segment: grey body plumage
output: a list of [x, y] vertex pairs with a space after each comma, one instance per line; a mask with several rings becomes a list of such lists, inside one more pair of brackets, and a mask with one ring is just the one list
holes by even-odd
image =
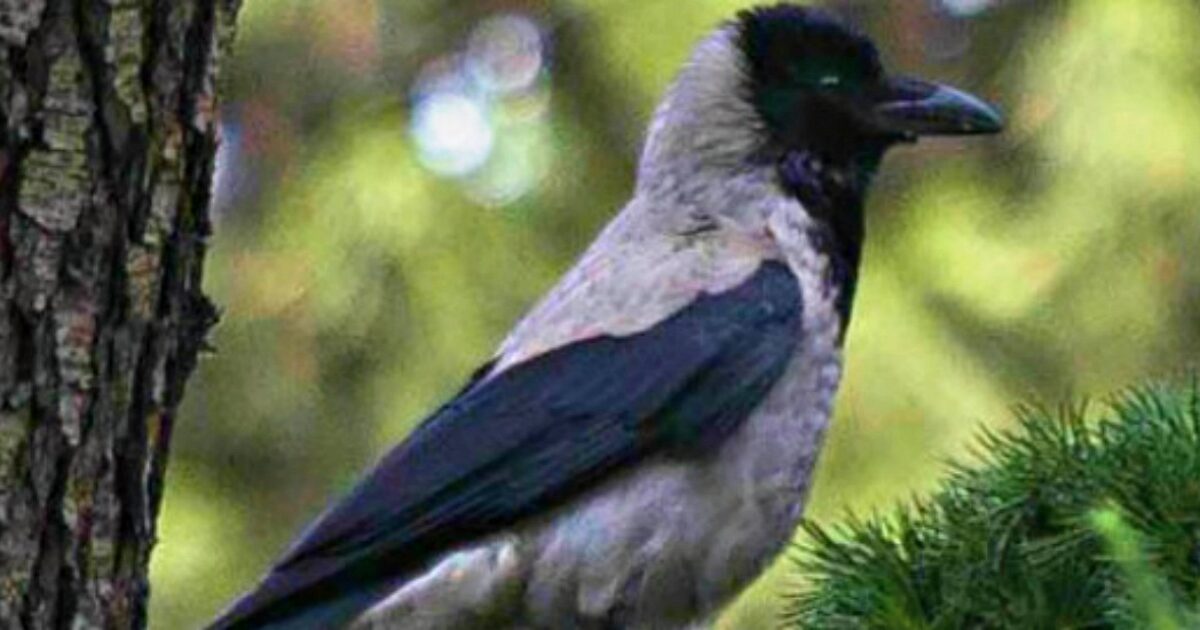
[[[492, 627], [498, 622], [536, 628], [597, 627], [669, 628], [702, 620], [757, 575], [787, 541], [797, 523], [840, 373], [839, 318], [833, 305], [838, 288], [824, 282], [828, 261], [807, 241], [806, 228], [811, 222], [800, 203], [779, 189], [771, 164], [747, 165], [744, 157], [757, 147], [760, 130], [746, 123], [754, 114], [741, 95], [743, 76], [732, 29], [724, 28], [703, 42], [659, 109], [643, 155], [636, 196], [587, 251], [579, 263], [522, 322], [501, 346], [499, 369], [599, 330], [622, 335], [646, 329], [692, 301], [698, 292], [720, 293], [743, 281], [765, 259], [785, 260], [800, 280], [804, 316], [801, 344], [779, 384], [730, 440], [705, 461], [664, 459], [644, 464], [602, 484], [555, 513], [462, 551], [450, 553], [428, 580], [397, 592], [369, 615], [364, 627], [401, 627], [423, 617], [413, 628]], [[474, 589], [455, 589], [456, 579], [473, 583]]]
[[[841, 373], [841, 351], [861, 239], [861, 213], [866, 184], [887, 147], [917, 133], [966, 133], [998, 130], [998, 119], [975, 102], [950, 106], [931, 98], [935, 85], [903, 92], [910, 101], [928, 102], [922, 112], [893, 107], [899, 96], [855, 93], [823, 92], [830, 80], [819, 64], [797, 75], [799, 95], [775, 85], [774, 55], [796, 55], [804, 63], [846, 48], [862, 67], [862, 85], [885, 84], [870, 44], [821, 13], [783, 5], [744, 13], [702, 41], [655, 114], [639, 168], [636, 194], [556, 287], [517, 325], [478, 380], [378, 467], [373, 478], [317, 522], [259, 587], [217, 622], [216, 627], [317, 627], [305, 611], [306, 601], [334, 602], [323, 620], [352, 621], [355, 628], [684, 628], [704, 623], [763, 570], [786, 544], [799, 520]], [[679, 343], [705, 346], [696, 336], [719, 336], [744, 319], [733, 296], [771, 285], [774, 297], [761, 297], [760, 321], [786, 327], [787, 342], [771, 341], [761, 351], [716, 355], [745, 366], [709, 366], [687, 381], [715, 369], [763, 381], [761, 388], [716, 379], [711, 398], [721, 430], [683, 425], [701, 437], [671, 438], [672, 424], [653, 440], [627, 437], [609, 458], [580, 469], [578, 479], [554, 482], [501, 506], [478, 510], [500, 526], [476, 532], [469, 517], [457, 517], [455, 498], [433, 504], [438, 521], [469, 533], [445, 540], [414, 526], [401, 545], [366, 564], [357, 556], [379, 550], [378, 534], [357, 539], [357, 529], [387, 517], [389, 467], [399, 470], [437, 443], [437, 431], [451, 432], [488, 418], [455, 419], [494, 390], [503, 394], [540, 362], [564, 356], [567, 349], [611, 343], [649, 344], [652, 333], [680, 329]], [[776, 101], [810, 116], [857, 107], [865, 113], [829, 124], [847, 126], [849, 151], [832, 136], [808, 143], [804, 131], [780, 128]], [[709, 394], [692, 392], [633, 412], [668, 417]], [[551, 454], [567, 449], [568, 461], [594, 456], [580, 436], [539, 447]], [[706, 309], [719, 314], [714, 324], [683, 325], [683, 319]], [[420, 503], [454, 485], [447, 482], [412, 500]], [[440, 545], [426, 558], [427, 549], [403, 551], [428, 539]], [[488, 477], [482, 474], [447, 477], [459, 485]], [[791, 288], [765, 284], [769, 268], [775, 281], [785, 277]], [[607, 432], [640, 418], [596, 425]], [[638, 374], [630, 374], [626, 389], [639, 389]], [[760, 341], [750, 329], [737, 344]], [[366, 583], [362, 589], [338, 586], [338, 581]], [[670, 362], [670, 350], [650, 356]], [[646, 379], [666, 378], [649, 369]], [[769, 359], [775, 346], [787, 352]], [[385, 568], [394, 556], [395, 575]], [[943, 117], [941, 128], [927, 119]]]

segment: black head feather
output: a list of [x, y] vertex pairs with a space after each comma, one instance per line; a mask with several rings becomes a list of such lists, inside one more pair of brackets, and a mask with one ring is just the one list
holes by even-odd
[[762, 82], [791, 81], [818, 86], [821, 78], [830, 73], [846, 80], [879, 78], [882, 70], [877, 50], [867, 37], [827, 12], [813, 8], [787, 4], [753, 8], [739, 13], [743, 48], [753, 67], [755, 79]]
[[884, 137], [863, 126], [844, 105], [845, 101], [877, 86], [884, 75], [877, 50], [870, 40], [829, 13], [817, 9], [787, 4], [744, 10], [737, 17], [738, 42], [748, 66], [748, 91], [754, 105], [767, 124], [772, 143], [782, 150], [802, 150], [818, 153], [824, 160], [839, 161], [894, 139]]

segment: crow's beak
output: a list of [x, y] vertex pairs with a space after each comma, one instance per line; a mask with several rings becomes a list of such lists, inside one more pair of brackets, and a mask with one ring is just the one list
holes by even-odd
[[920, 136], [933, 135], [965, 135], [998, 133], [1003, 127], [1003, 118], [995, 108], [975, 96], [948, 86], [905, 77], [896, 77], [888, 80], [880, 91], [875, 94], [867, 116], [870, 124], [882, 131], [913, 140]]

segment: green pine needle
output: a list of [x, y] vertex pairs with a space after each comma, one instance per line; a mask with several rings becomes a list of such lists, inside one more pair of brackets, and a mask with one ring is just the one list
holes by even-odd
[[1053, 411], [1035, 407], [1021, 409], [1015, 430], [984, 433], [977, 446], [978, 465], [954, 465], [940, 491], [930, 498], [901, 507], [891, 517], [855, 518], [831, 527], [805, 524], [810, 541], [796, 552], [796, 561], [804, 586], [790, 597], [785, 627], [830, 629], [1149, 628], [1156, 630], [1200, 628], [1200, 616], [1194, 612], [1200, 599], [1200, 386], [1180, 388], [1146, 388], [1120, 396], [1096, 422], [1087, 421], [1081, 406]]

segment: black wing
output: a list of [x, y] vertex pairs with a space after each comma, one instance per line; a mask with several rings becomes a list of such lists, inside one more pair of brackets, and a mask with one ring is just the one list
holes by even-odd
[[758, 404], [785, 369], [799, 341], [802, 303], [797, 282], [784, 264], [766, 261], [752, 277], [731, 291], [702, 297], [645, 332], [622, 337], [599, 337], [563, 346], [468, 387], [386, 456], [351, 493], [321, 516], [301, 537], [260, 585], [217, 621], [216, 627], [316, 627], [343, 623], [383, 596], [393, 580], [418, 569], [442, 552], [552, 507], [617, 469], [656, 451], [688, 452], [721, 442]]

